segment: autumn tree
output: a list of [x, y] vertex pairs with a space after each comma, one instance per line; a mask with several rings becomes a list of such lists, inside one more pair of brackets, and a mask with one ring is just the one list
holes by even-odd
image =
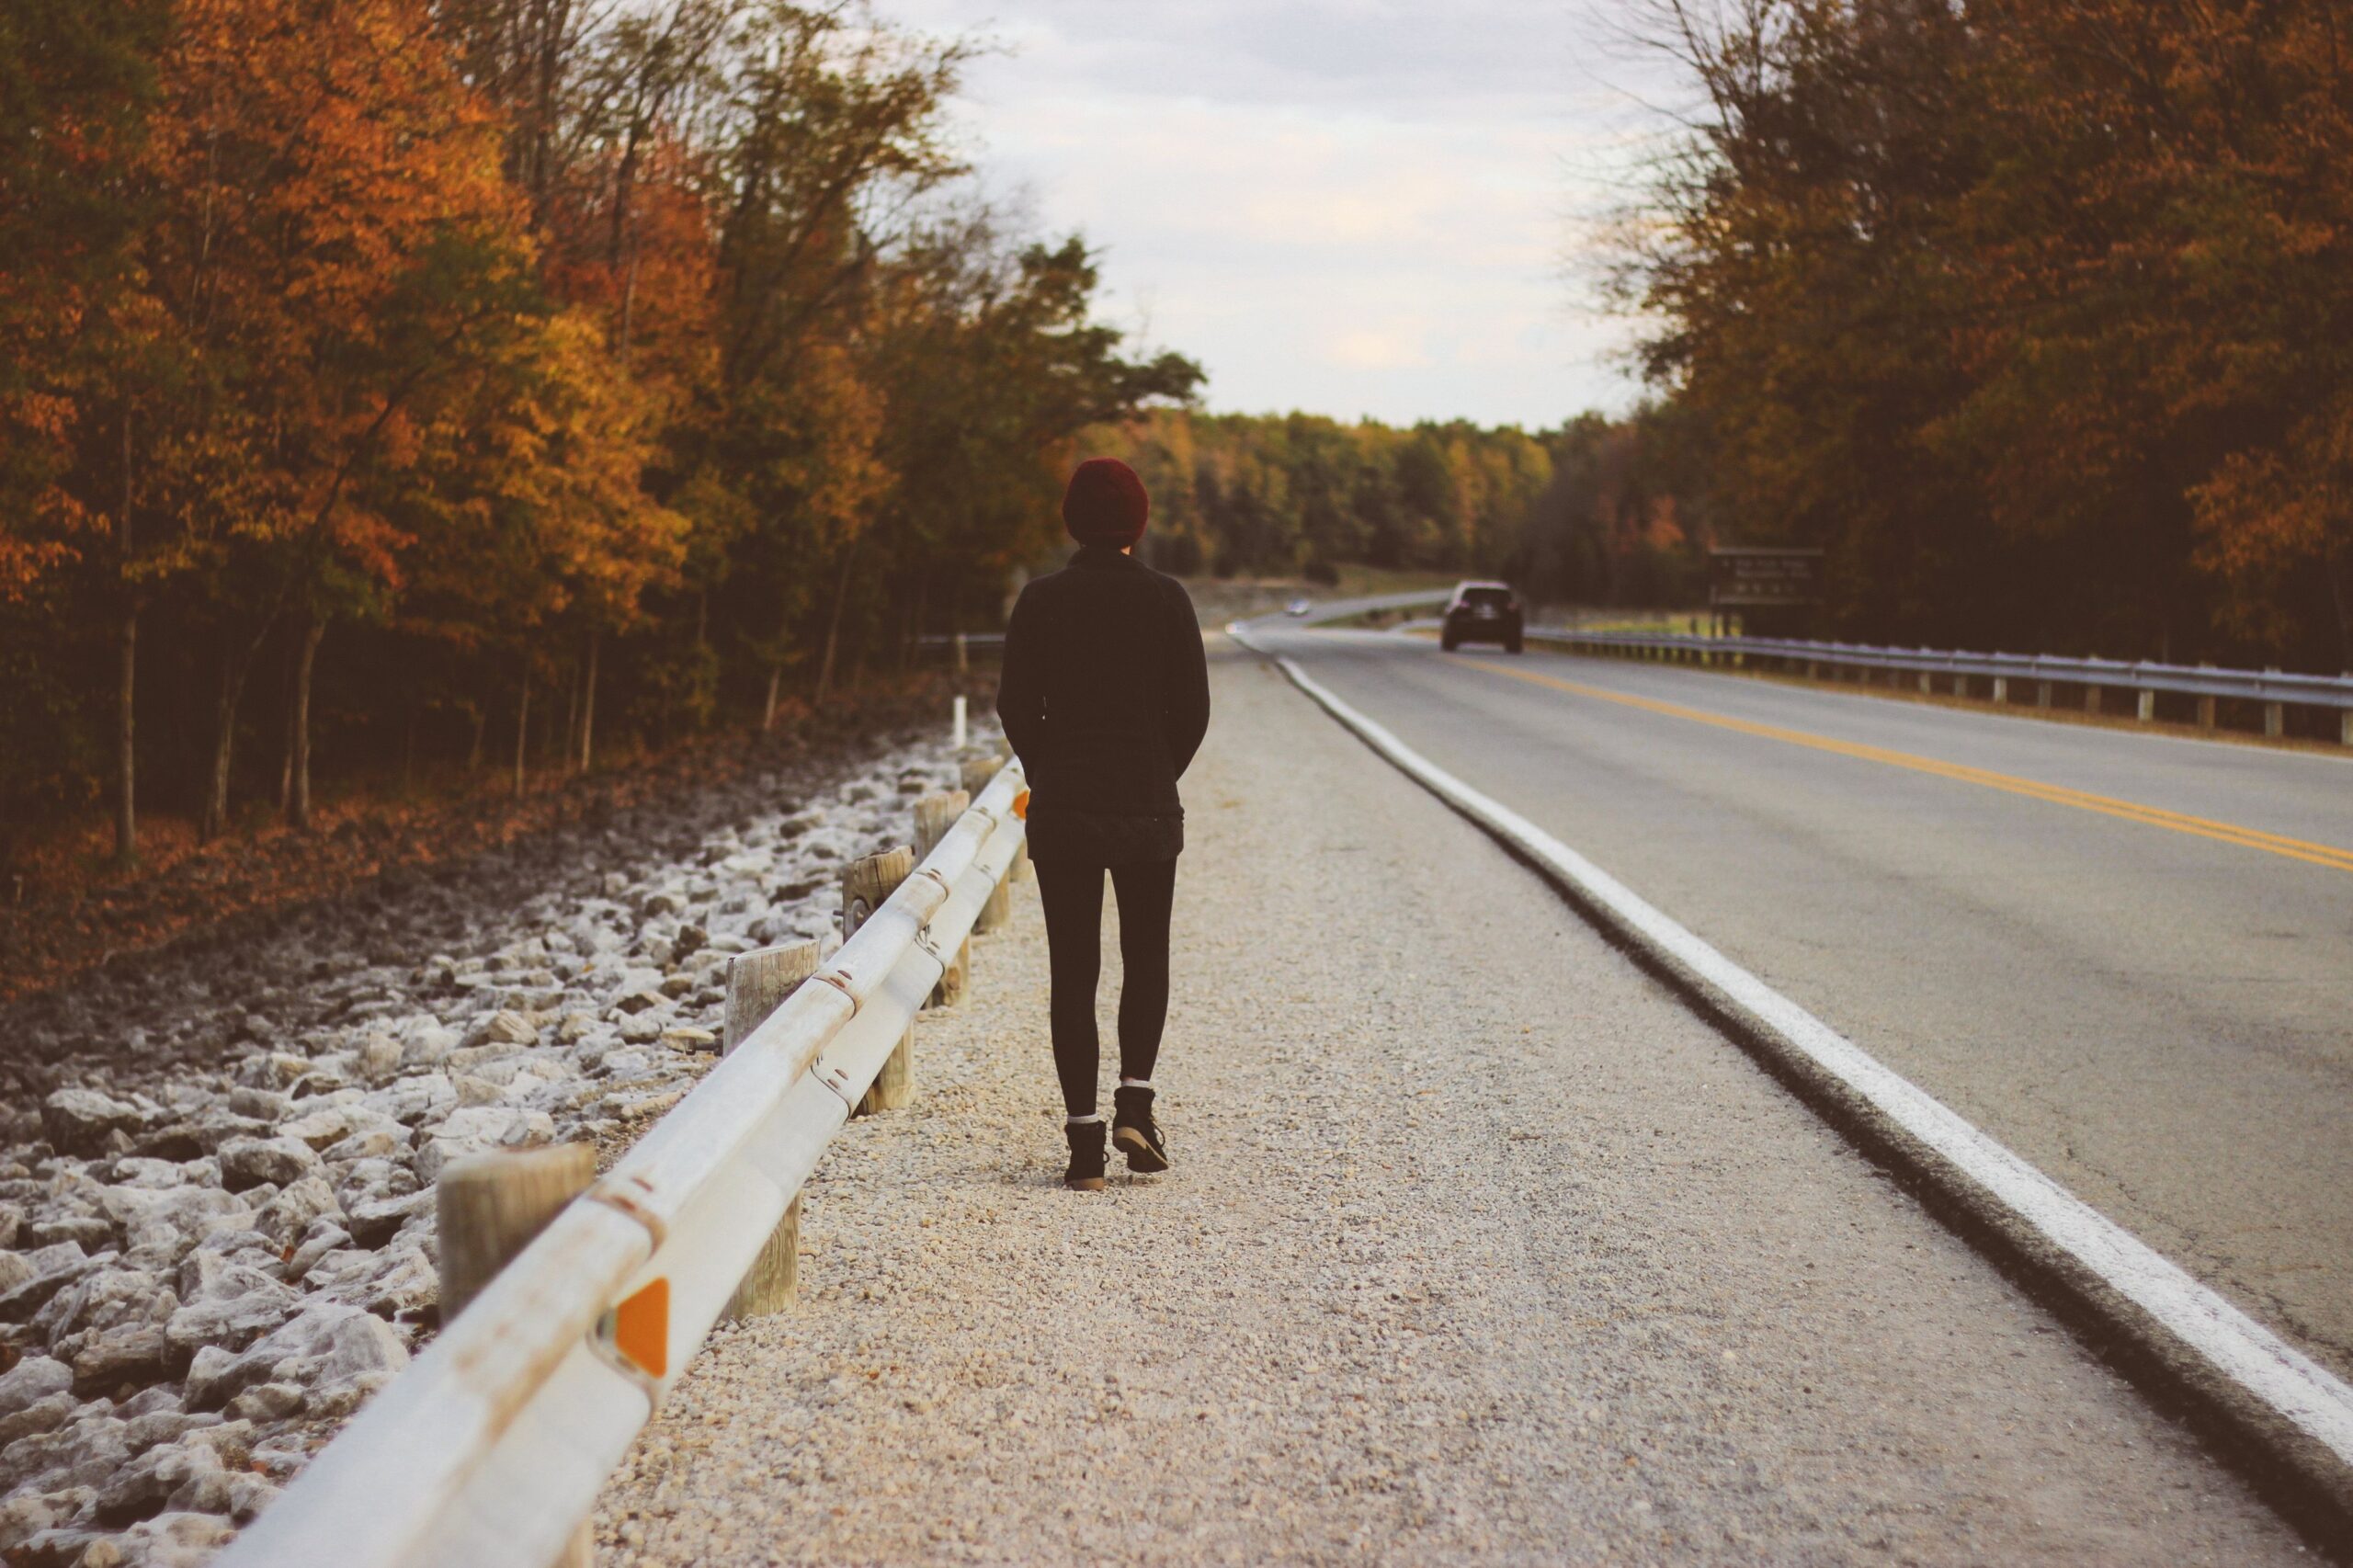
[[1628, 225], [1627, 294], [1659, 324], [1646, 348], [1651, 373], [1708, 441], [1714, 515], [1744, 540], [1825, 546], [1835, 627], [1866, 636], [2140, 656], [2284, 660], [2331, 668], [2353, 659], [2341, 467], [2353, 273], [2347, 261], [2353, 72], [2345, 9], [2325, 0], [1763, 0], [1718, 11], [1666, 0], [1656, 33], [1684, 62], [1705, 106]]
[[1171, 356], [1141, 356], [1092, 317], [1097, 275], [1081, 242], [1046, 244], [984, 210], [943, 114], [972, 45], [904, 32], [862, 6], [693, 0], [620, 6], [570, 0], [24, 0], [0, 18], [0, 782], [11, 828], [90, 800], [112, 748], [121, 848], [136, 843], [132, 785], [142, 759], [213, 837], [256, 775], [255, 733], [283, 733], [276, 771], [288, 819], [308, 823], [321, 715], [341, 774], [489, 754], [492, 723], [517, 789], [540, 756], [582, 769], [612, 745], [656, 744], [741, 714], [776, 720], [788, 679], [831, 691], [938, 618], [988, 612], [1014, 562], [1051, 543], [1051, 472], [1075, 429], [1188, 389], [1198, 372]]

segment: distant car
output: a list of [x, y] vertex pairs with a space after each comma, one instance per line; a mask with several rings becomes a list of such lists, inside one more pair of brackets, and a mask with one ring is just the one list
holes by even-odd
[[1294, 617], [1303, 617], [1310, 613], [1313, 608], [1312, 601], [1304, 597], [1297, 597], [1290, 601], [1285, 608], [1288, 615]]
[[1445, 610], [1440, 640], [1442, 648], [1449, 652], [1465, 642], [1498, 642], [1510, 653], [1518, 654], [1523, 649], [1524, 608], [1514, 591], [1506, 583], [1466, 581], [1458, 585]]

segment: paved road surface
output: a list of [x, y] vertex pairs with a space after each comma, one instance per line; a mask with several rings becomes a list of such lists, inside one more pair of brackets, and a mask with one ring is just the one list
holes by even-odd
[[615, 1563], [953, 1561], [1198, 1562], [2264, 1562], [2294, 1558], [2297, 1546], [2236, 1482], [1751, 1063], [1591, 933], [1548, 890], [1251, 659], [1214, 654], [1215, 724], [1194, 776], [1176, 922], [1176, 1000], [1160, 1079], [1179, 1168], [1086, 1197], [1060, 1190], [1060, 1119], [1044, 1041], [1044, 954], [1031, 885], [1018, 887], [1013, 929], [977, 943], [973, 1000], [918, 1024], [915, 1105], [847, 1129], [806, 1196], [801, 1306], [717, 1336], [606, 1494], [598, 1530]]
[[[2008, 1144], [2344, 1376], [2353, 1366], [2353, 763], [2320, 756], [1983, 714], [1659, 665], [1540, 653], [1442, 654], [1421, 638], [1274, 631], [1279, 649], [1426, 756], [1552, 832], [1799, 1003]], [[2152, 823], [2132, 806], [2199, 819]]]

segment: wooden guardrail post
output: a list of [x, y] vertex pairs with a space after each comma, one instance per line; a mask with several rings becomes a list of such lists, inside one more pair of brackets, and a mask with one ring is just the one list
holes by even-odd
[[[911, 847], [902, 846], [879, 855], [864, 857], [845, 868], [842, 879], [842, 932], [846, 942], [913, 872], [915, 860]], [[912, 1061], [914, 1032], [912, 1021], [853, 1114], [864, 1115], [904, 1107], [912, 1097]]]
[[[961, 790], [953, 792], [928, 795], [917, 800], [915, 810], [915, 836], [914, 856], [920, 864], [970, 807], [970, 794]], [[971, 942], [968, 933], [944, 971], [926, 1006], [953, 1006], [961, 1002], [970, 984]]]
[[2086, 685], [2085, 692], [2085, 710], [2087, 714], [2097, 715], [2102, 711], [2102, 688], [2097, 685]]
[[2137, 695], [2136, 717], [2140, 722], [2151, 722], [2154, 718], [2155, 691], [2143, 688]]
[[2007, 691], [2007, 679], [2004, 676], [1994, 676], [1992, 684], [1992, 701], [1997, 705], [2006, 705], [2008, 699]]
[[[999, 927], [1010, 918], [1010, 882], [1026, 863], [1026, 841], [1022, 853], [1017, 856], [1015, 865], [992, 891], [976, 916], [972, 929], [976, 934], [984, 934]], [[969, 757], [962, 762], [961, 769], [962, 786], [969, 795], [976, 800], [1005, 765], [1003, 759], [995, 757]]]
[[2047, 709], [2052, 705], [2052, 683], [2049, 680], [2040, 680], [2037, 682], [2036, 703], [2037, 708]]
[[[2268, 738], [2280, 738], [2284, 733], [2284, 704], [2276, 700], [2264, 703], [2264, 733]], [[2265, 666], [2265, 674], [2280, 674], [2279, 666]]]
[[[563, 1207], [591, 1184], [595, 1176], [595, 1150], [589, 1143], [572, 1143], [519, 1151], [495, 1151], [459, 1158], [440, 1172], [436, 1193], [439, 1264], [439, 1313], [444, 1325], [455, 1318]], [[591, 1526], [584, 1520], [551, 1568], [591, 1568], [595, 1555]]]
[[[736, 955], [729, 960], [722, 1055], [732, 1052], [819, 967], [820, 945], [813, 940]], [[801, 1199], [797, 1194], [722, 1312], [722, 1321], [735, 1321], [785, 1311], [796, 1300]]]

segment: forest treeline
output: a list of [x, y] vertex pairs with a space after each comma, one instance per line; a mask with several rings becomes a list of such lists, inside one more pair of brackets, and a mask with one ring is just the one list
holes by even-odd
[[0, 13], [0, 840], [110, 796], [126, 856], [142, 799], [188, 812], [213, 836], [241, 800], [306, 819], [314, 736], [333, 769], [582, 767], [618, 739], [663, 741], [733, 712], [768, 719], [906, 651], [917, 632], [994, 617], [1008, 568], [1052, 546], [1060, 469], [1078, 431], [1195, 387], [1191, 363], [1141, 352], [1094, 322], [1095, 263], [1080, 240], [1036, 238], [977, 196], [943, 114], [970, 47], [889, 28], [858, 5], [766, 0], [15, 0]]
[[1538, 431], [1453, 421], [1402, 426], [1305, 415], [1218, 415], [1161, 407], [1090, 436], [1089, 445], [1135, 465], [1153, 496], [1153, 522], [1142, 547], [1154, 564], [1180, 574], [1291, 575], [1331, 582], [1342, 562], [1506, 577], [1541, 602], [1654, 607], [1687, 605], [1704, 596], [1706, 549], [1713, 540], [1688, 439], [1673, 412], [1652, 409], [1617, 419], [1591, 414]]
[[1654, 0], [1654, 31], [1704, 89], [1686, 136], [1626, 228], [1624, 294], [1663, 324], [1647, 344], [1647, 366], [1699, 452], [1706, 505], [1746, 542], [1822, 545], [1828, 554], [1827, 631], [1901, 642], [2340, 670], [2353, 667], [2353, 8], [2337, 0]]

